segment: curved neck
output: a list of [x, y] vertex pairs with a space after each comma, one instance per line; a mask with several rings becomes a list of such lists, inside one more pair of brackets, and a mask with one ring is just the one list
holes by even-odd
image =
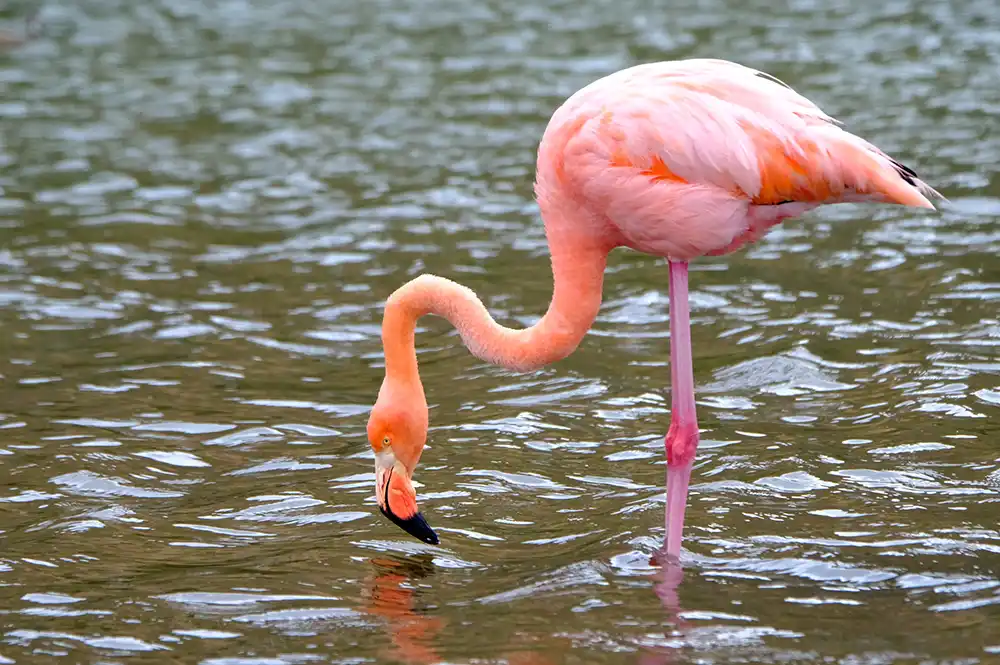
[[386, 304], [382, 330], [387, 379], [419, 383], [414, 335], [417, 320], [426, 313], [445, 317], [459, 332], [466, 347], [480, 359], [515, 370], [526, 371], [538, 368], [564, 358], [574, 351], [596, 318], [601, 302], [604, 270], [611, 245], [605, 242], [547, 228], [554, 282], [553, 296], [546, 314], [533, 326], [520, 330], [508, 328], [497, 323], [473, 291], [450, 280], [432, 275], [421, 275], [392, 293]]

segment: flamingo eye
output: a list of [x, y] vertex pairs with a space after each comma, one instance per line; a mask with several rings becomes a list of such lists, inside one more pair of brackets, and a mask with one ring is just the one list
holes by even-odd
[[387, 446], [391, 444], [391, 442], [390, 437], [386, 436], [385, 436], [382, 441], [383, 445]]

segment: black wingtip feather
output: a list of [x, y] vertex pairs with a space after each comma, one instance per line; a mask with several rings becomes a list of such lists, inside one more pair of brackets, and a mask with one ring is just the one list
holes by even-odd
[[781, 86], [786, 88], [791, 89], [791, 86], [790, 86], [774, 76], [765, 72], [757, 71], [755, 74], [756, 76], [775, 83]]
[[893, 166], [902, 179], [912, 186], [916, 186], [916, 180], [919, 176], [912, 169], [897, 161], [891, 159]]

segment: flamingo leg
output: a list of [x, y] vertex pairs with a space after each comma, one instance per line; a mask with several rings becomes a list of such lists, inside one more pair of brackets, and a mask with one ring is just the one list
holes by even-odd
[[699, 431], [696, 417], [688, 294], [688, 262], [670, 261], [669, 265], [671, 377], [672, 387], [671, 423], [665, 441], [667, 460], [667, 495], [665, 521], [666, 533], [665, 551], [668, 557], [679, 558], [689, 481], [699, 440]]

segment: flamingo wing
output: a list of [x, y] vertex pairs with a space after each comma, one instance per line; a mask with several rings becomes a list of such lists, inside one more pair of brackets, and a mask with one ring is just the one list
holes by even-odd
[[557, 177], [620, 229], [630, 245], [642, 250], [678, 258], [729, 251], [757, 237], [776, 222], [827, 202], [877, 201], [932, 208], [927, 196], [941, 196], [909, 170], [866, 141], [847, 132], [812, 102], [767, 74], [733, 63], [715, 60], [689, 60], [636, 66], [599, 80], [572, 96], [553, 116], [539, 152], [540, 186], [544, 189], [543, 166], [554, 165]]

